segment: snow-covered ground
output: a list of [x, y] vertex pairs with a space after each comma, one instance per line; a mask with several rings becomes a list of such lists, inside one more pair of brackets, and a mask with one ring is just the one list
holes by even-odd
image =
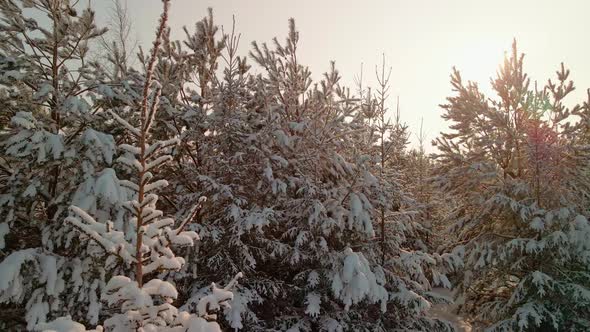
[[[429, 314], [433, 317], [443, 319], [448, 321], [453, 324], [457, 331], [462, 332], [467, 332], [476, 331], [472, 327], [470, 323], [468, 322], [461, 316], [456, 314], [456, 304], [434, 304], [429, 311]], [[451, 290], [444, 288], [434, 288], [432, 292], [442, 295], [446, 297], [453, 298], [453, 294]]]

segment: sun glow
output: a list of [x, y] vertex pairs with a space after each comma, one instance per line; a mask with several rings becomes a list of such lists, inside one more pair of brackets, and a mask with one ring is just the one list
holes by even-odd
[[490, 83], [490, 78], [495, 78], [497, 70], [502, 63], [505, 55], [509, 52], [512, 40], [502, 40], [491, 38], [481, 38], [479, 39], [472, 39], [467, 43], [458, 48], [458, 53], [455, 57], [455, 66], [461, 73], [463, 80], [477, 82], [482, 92], [489, 96], [492, 91]]

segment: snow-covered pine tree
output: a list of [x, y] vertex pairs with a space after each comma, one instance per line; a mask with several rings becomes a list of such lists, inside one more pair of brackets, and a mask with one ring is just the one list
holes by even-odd
[[95, 85], [95, 78], [101, 70], [88, 60], [89, 44], [105, 31], [94, 26], [94, 12], [88, 8], [80, 10], [67, 0], [48, 1], [0, 1], [2, 23], [0, 27], [2, 112], [10, 121], [0, 141], [0, 163], [3, 175], [0, 199], [1, 232], [0, 301], [4, 305], [0, 312], [2, 329], [22, 329], [25, 323], [30, 330], [39, 322], [68, 313], [81, 320], [95, 323], [98, 319], [99, 299], [105, 272], [98, 259], [92, 255], [92, 249], [77, 241], [71, 228], [62, 224], [72, 201], [97, 215], [100, 220], [109, 218], [116, 219], [120, 192], [109, 191], [113, 173], [110, 169], [115, 151], [115, 142], [112, 136], [104, 133], [99, 107], [93, 104], [88, 93]]
[[423, 227], [421, 214], [425, 208], [414, 194], [412, 184], [416, 179], [412, 178], [409, 162], [411, 158], [406, 149], [409, 136], [408, 127], [401, 122], [398, 98], [394, 116], [389, 118], [388, 105], [390, 73], [383, 58], [382, 67], [376, 67], [377, 89], [370, 88], [365, 91], [362, 87], [362, 75], [356, 80], [361, 101], [356, 118], [352, 121], [361, 123], [363, 130], [358, 137], [359, 152], [369, 156], [368, 168], [377, 180], [377, 196], [370, 198], [377, 203], [374, 216], [379, 227], [380, 234], [372, 249], [366, 252], [373, 261], [382, 264], [387, 280], [386, 288], [390, 295], [389, 311], [379, 317], [378, 326], [387, 329], [416, 329], [439, 330], [451, 329], [449, 325], [428, 318], [425, 314], [431, 303], [448, 302], [431, 292], [433, 286], [451, 287], [445, 274], [454, 270], [462, 264], [454, 254], [431, 254], [425, 240], [429, 230]]
[[[584, 331], [590, 327], [590, 249], [588, 220], [589, 156], [588, 144], [583, 139], [588, 111], [587, 105], [565, 108], [564, 99], [575, 87], [568, 81], [569, 71], [562, 66], [557, 72], [557, 82], [549, 81], [543, 88], [533, 87], [523, 69], [523, 55], [518, 55], [515, 43], [492, 85], [499, 98], [489, 100], [479, 89], [476, 83], [464, 83], [457, 69], [450, 77], [456, 95], [448, 98], [443, 118], [451, 122], [452, 131], [437, 139], [437, 183], [441, 189], [455, 196], [459, 205], [447, 217], [455, 221], [460, 240], [458, 249], [464, 252], [466, 265], [461, 286], [465, 296], [465, 309], [488, 325], [490, 331], [514, 331], [553, 330]], [[578, 123], [572, 114], [583, 115]]]
[[[194, 238], [194, 233], [181, 232], [184, 222], [174, 231], [167, 227], [171, 219], [162, 219], [155, 205], [155, 196], [144, 194], [142, 220], [151, 225], [133, 229], [133, 217], [124, 211], [126, 201], [139, 202], [135, 189], [155, 190], [165, 182], [160, 180], [149, 182], [150, 172], [145, 171], [142, 185], [118, 178], [130, 176], [116, 161], [117, 147], [114, 136], [121, 142], [136, 142], [138, 129], [130, 124], [141, 122], [145, 125], [146, 117], [137, 116], [137, 105], [146, 105], [153, 117], [158, 104], [155, 92], [148, 85], [149, 99], [143, 99], [142, 90], [148, 80], [136, 71], [120, 71], [115, 83], [96, 64], [86, 60], [90, 42], [104, 31], [94, 27], [94, 13], [88, 8], [80, 16], [67, 0], [44, 1], [0, 2], [2, 13], [2, 100], [11, 121], [2, 133], [1, 176], [2, 194], [0, 201], [2, 249], [0, 301], [9, 305], [2, 310], [1, 328], [10, 329], [33, 329], [65, 331], [84, 331], [84, 325], [74, 322], [68, 317], [61, 317], [49, 323], [44, 322], [63, 314], [92, 325], [109, 316], [102, 308], [101, 295], [113, 305], [120, 304], [128, 316], [111, 317], [107, 324], [112, 327], [131, 322], [162, 324], [173, 321], [173, 331], [219, 330], [214, 313], [232, 297], [233, 280], [223, 289], [212, 286], [212, 293], [199, 300], [196, 315], [184, 312], [165, 317], [163, 312], [147, 318], [137, 317], [138, 313], [160, 305], [175, 313], [175, 308], [153, 301], [174, 297], [175, 290], [170, 284], [156, 279], [143, 285], [122, 276], [113, 278], [105, 285], [113, 273], [129, 273], [129, 264], [137, 261], [136, 239], [146, 240], [139, 253], [151, 252], [141, 263], [144, 274], [161, 266], [178, 268], [181, 259], [175, 259], [166, 241], [187, 244]], [[123, 143], [119, 149], [124, 154], [118, 160], [131, 162], [130, 169], [167, 148], [163, 145], [175, 143], [174, 139], [143, 146], [149, 155], [135, 154], [140, 147]], [[46, 12], [50, 20], [46, 26], [32, 19], [31, 10]], [[161, 156], [145, 164], [154, 168], [169, 157]], [[133, 235], [137, 230], [152, 232], [138, 237]], [[71, 216], [63, 223], [71, 203]], [[85, 232], [81, 236], [72, 225]], [[101, 128], [113, 135], [103, 133], [96, 128]], [[162, 235], [161, 240], [148, 235]]]
[[[221, 268], [247, 272], [251, 276], [244, 287], [239, 289], [233, 302], [233, 310], [226, 313], [231, 327], [242, 327], [240, 313], [254, 326], [261, 328], [271, 323], [275, 310], [269, 311], [268, 306], [279, 301], [286, 301], [288, 292], [292, 292], [292, 280], [287, 269], [280, 276], [275, 273], [282, 264], [295, 265], [298, 260], [284, 262], [288, 245], [282, 245], [283, 239], [277, 237], [287, 229], [277, 227], [278, 218], [285, 208], [274, 203], [276, 196], [286, 191], [286, 180], [272, 178], [272, 167], [287, 167], [288, 161], [280, 155], [289, 144], [284, 122], [280, 122], [268, 100], [274, 98], [265, 89], [266, 82], [247, 75], [247, 66], [244, 58], [239, 58], [236, 53], [238, 37], [230, 35], [222, 37], [227, 43], [224, 56], [227, 66], [221, 79], [211, 76], [208, 68], [216, 68], [217, 48], [201, 48], [202, 40], [218, 45], [214, 38], [204, 38], [217, 30], [210, 16], [197, 26], [197, 31], [186, 44], [195, 55], [189, 52], [188, 57], [195, 61], [208, 61], [193, 65], [194, 70], [202, 77], [207, 78], [207, 88], [199, 93], [188, 91], [178, 91], [183, 98], [176, 98], [173, 93], [168, 99], [174, 101], [181, 100], [182, 104], [173, 106], [183, 113], [179, 118], [184, 126], [178, 158], [181, 162], [172, 164], [176, 173], [182, 174], [174, 183], [179, 199], [174, 203], [181, 210], [192, 204], [203, 194], [209, 198], [198, 218], [204, 221], [197, 229], [203, 240], [199, 260], [189, 257], [194, 265], [198, 264], [200, 273], [218, 279], [225, 277], [219, 273]], [[184, 307], [189, 308], [198, 301], [206, 284], [198, 279], [193, 285], [193, 296]], [[249, 302], [261, 302], [263, 298], [278, 301], [264, 303], [264, 307], [245, 308]], [[298, 298], [300, 309], [304, 306], [305, 297], [302, 293]], [[175, 277], [190, 278], [193, 273], [177, 273]], [[282, 197], [278, 202], [284, 205], [288, 197]], [[280, 220], [291, 220], [283, 215]], [[289, 322], [278, 322], [284, 326]], [[296, 209], [295, 204], [288, 209]]]
[[[364, 151], [365, 143], [357, 140], [358, 134], [372, 129], [357, 120], [360, 105], [340, 83], [340, 76], [334, 67], [314, 86], [308, 69], [297, 62], [298, 33], [292, 21], [286, 45], [275, 41], [274, 48], [255, 46], [252, 56], [267, 74], [257, 76], [248, 73], [247, 61], [237, 55], [238, 38], [234, 33], [215, 38], [217, 29], [211, 15], [197, 24], [195, 34], [188, 34], [186, 44], [169, 41], [169, 30], [160, 25], [158, 41], [149, 56], [141, 55], [142, 73], [129, 68], [109, 76], [97, 65], [75, 58], [70, 68], [70, 59], [59, 57], [87, 54], [67, 47], [87, 49], [85, 41], [62, 35], [73, 22], [60, 23], [41, 30], [47, 42], [20, 36], [28, 43], [51, 47], [56, 38], [65, 38], [57, 52], [58, 60], [37, 64], [33, 61], [52, 59], [53, 52], [40, 53], [41, 48], [16, 48], [2, 67], [10, 110], [35, 112], [13, 117], [1, 165], [3, 174], [1, 185], [12, 190], [2, 200], [2, 215], [22, 222], [11, 230], [35, 235], [23, 228], [32, 219], [42, 243], [30, 252], [30, 244], [14, 246], [10, 233], [2, 263], [8, 276], [2, 283], [2, 300], [21, 303], [28, 297], [29, 329], [85, 328], [65, 316], [46, 324], [42, 322], [66, 313], [90, 326], [104, 319], [108, 328], [146, 327], [184, 331], [206, 318], [231, 296], [214, 286], [211, 296], [208, 280], [227, 280], [227, 272], [248, 271], [252, 277], [236, 292], [232, 309], [223, 311], [231, 328], [347, 331], [446, 327], [422, 315], [431, 298], [429, 278], [445, 283], [446, 278], [430, 267], [453, 256], [434, 257], [405, 247], [408, 231], [392, 232], [393, 258], [383, 270], [372, 224], [385, 188], [371, 172], [376, 169]], [[51, 77], [53, 64], [59, 65], [57, 88], [38, 95], [51, 101], [56, 93], [73, 94], [91, 105], [79, 112], [80, 102], [72, 103], [64, 114], [57, 112], [60, 125], [34, 120], [37, 116], [53, 117], [52, 104], [37, 107], [35, 90], [28, 85], [44, 83], [31, 77]], [[77, 20], [67, 1], [23, 1], [24, 6], [50, 6], [56, 20]], [[177, 250], [189, 263], [184, 266], [169, 246], [174, 242], [189, 244], [195, 237], [190, 231], [198, 231], [203, 240], [198, 258], [194, 249]], [[34, 30], [39, 27], [9, 1], [4, 1], [6, 16], [15, 15], [14, 26]], [[184, 311], [179, 312], [167, 302], [179, 294], [166, 280], [173, 280], [190, 298], [176, 298]], [[68, 153], [59, 152], [53, 139], [45, 138], [46, 133], [64, 137]], [[45, 195], [53, 180], [58, 165], [57, 199]], [[68, 81], [70, 69], [82, 65], [81, 78]], [[50, 163], [31, 166], [44, 153], [53, 155]], [[21, 151], [21, 134], [36, 139]], [[25, 186], [24, 181], [38, 177], [41, 186]], [[226, 61], [222, 78], [216, 76], [219, 62]], [[174, 215], [182, 221], [179, 226], [161, 215]], [[6, 28], [8, 40], [23, 32]], [[100, 293], [112, 308], [101, 310]], [[41, 188], [29, 202], [29, 188]], [[46, 127], [38, 135], [30, 123]], [[190, 81], [196, 76], [197, 90], [191, 90]], [[391, 306], [384, 316], [377, 312]], [[111, 318], [112, 309], [122, 312]], [[19, 43], [3, 45], [7, 50]], [[190, 232], [176, 234], [183, 227]], [[18, 73], [29, 75], [26, 82]], [[184, 222], [197, 218], [198, 224]], [[161, 202], [153, 192], [161, 193]]]
[[[401, 174], [402, 180], [404, 187], [410, 194], [413, 200], [417, 214], [416, 219], [424, 228], [419, 240], [422, 240], [426, 246], [434, 249], [446, 239], [444, 231], [440, 232], [436, 230], [445, 230], [440, 228], [444, 213], [446, 204], [448, 204], [445, 193], [437, 190], [432, 184], [433, 159], [427, 154], [425, 149], [426, 139], [426, 134], [423, 127], [423, 121], [421, 121], [420, 130], [415, 134], [418, 144], [416, 148], [409, 149], [404, 155]], [[419, 248], [422, 244], [417, 243]]]
[[[209, 198], [197, 216], [199, 223], [190, 226], [201, 234], [203, 242], [197, 257], [195, 251], [186, 251], [187, 268], [173, 275], [177, 285], [189, 294], [194, 294], [188, 299], [182, 299], [183, 309], [189, 310], [197, 306], [199, 301], [206, 293], [208, 283], [200, 274], [219, 281], [227, 277], [222, 271], [244, 271], [250, 275], [251, 247], [240, 239], [242, 233], [254, 227], [253, 232], [261, 226], [254, 225], [269, 212], [255, 206], [250, 211], [243, 196], [245, 191], [252, 198], [256, 193], [252, 174], [259, 171], [256, 151], [247, 136], [261, 129], [258, 115], [248, 113], [244, 108], [252, 100], [253, 80], [247, 75], [248, 67], [245, 60], [237, 55], [239, 36], [234, 32], [217, 36], [219, 29], [214, 23], [211, 11], [208, 16], [197, 24], [194, 34], [187, 31], [186, 50], [180, 49], [180, 42], [170, 42], [171, 47], [165, 48], [156, 74], [176, 88], [169, 89], [162, 99], [169, 105], [165, 109], [166, 114], [157, 125], [156, 130], [167, 135], [177, 133], [180, 143], [174, 162], [167, 165], [172, 190], [168, 193], [174, 198], [172, 210], [181, 215], [203, 195]], [[232, 305], [232, 310], [225, 313], [230, 328], [243, 328], [242, 316], [249, 321], [253, 317], [247, 309], [247, 304], [261, 297], [247, 288], [240, 288]], [[223, 61], [224, 69], [221, 77], [217, 77], [215, 70], [219, 65], [218, 61]], [[247, 151], [250, 155], [248, 164], [242, 157]], [[196, 76], [196, 88], [189, 83]]]
[[[379, 204], [376, 208], [378, 212], [378, 229], [379, 245], [381, 253], [381, 265], [385, 265], [388, 240], [388, 231], [385, 225], [390, 226], [391, 214], [399, 211], [402, 199], [401, 190], [398, 180], [400, 175], [391, 167], [386, 166], [394, 165], [398, 166], [397, 160], [392, 163], [392, 158], [402, 152], [397, 145], [402, 140], [392, 139], [394, 128], [391, 119], [387, 115], [391, 73], [391, 67], [387, 70], [385, 55], [383, 54], [383, 60], [381, 68], [376, 67], [375, 71], [378, 85], [375, 96], [371, 95], [372, 90], [368, 89], [367, 96], [363, 100], [362, 73], [358, 86], [359, 96], [362, 102], [358, 120], [362, 121], [366, 128], [366, 147], [359, 152], [365, 153], [371, 158], [370, 167], [372, 173], [377, 176], [380, 187], [378, 200]], [[404, 139], [401, 147], [405, 147], [406, 141]]]
[[[190, 51], [184, 55], [177, 46], [167, 66], [173, 68], [186, 58], [207, 63], [187, 66], [187, 70], [208, 78], [206, 92], [200, 94], [188, 88], [166, 97], [179, 115], [162, 123], [166, 130], [181, 132], [181, 147], [169, 173], [179, 175], [172, 181], [176, 199], [173, 204], [181, 211], [192, 205], [201, 196], [209, 197], [198, 217], [202, 221], [194, 226], [203, 240], [198, 259], [190, 253], [187, 259], [193, 267], [198, 265], [200, 275], [219, 280], [225, 277], [219, 270], [244, 271], [251, 277], [237, 290], [232, 310], [225, 313], [231, 328], [312, 330], [317, 329], [335, 331], [384, 326], [383, 321], [370, 322], [366, 319], [374, 307], [364, 308], [359, 303], [388, 302], [389, 294], [384, 291], [384, 274], [373, 257], [380, 257], [374, 243], [371, 218], [377, 195], [375, 178], [369, 173], [368, 160], [359, 151], [356, 133], [367, 130], [364, 124], [350, 121], [358, 110], [358, 104], [339, 83], [339, 74], [334, 68], [313, 88], [308, 69], [297, 62], [296, 52], [298, 35], [292, 22], [288, 39], [284, 46], [276, 41], [274, 49], [255, 46], [252, 56], [269, 74], [257, 77], [249, 74], [245, 59], [236, 56], [237, 37], [206, 38], [211, 46], [225, 44], [220, 58], [218, 48], [211, 48], [209, 54], [187, 42]], [[407, 311], [389, 317], [389, 322], [400, 327], [433, 327], [437, 322], [413, 315], [428, 306], [426, 289], [412, 280], [426, 281], [430, 272], [422, 271], [421, 262], [436, 262], [431, 256], [408, 253], [398, 260], [400, 270], [407, 271], [396, 276], [395, 301]], [[192, 296], [183, 308], [189, 308], [200, 299], [205, 282], [189, 270], [174, 274], [181, 285], [192, 285]], [[188, 39], [197, 41], [217, 30], [210, 15]], [[203, 68], [216, 68], [220, 60], [227, 61], [222, 78], [203, 75]], [[358, 288], [350, 286], [361, 281]]]
[[131, 192], [129, 200], [122, 205], [128, 212], [124, 224], [117, 227], [111, 222], [101, 223], [75, 205], [70, 206], [71, 216], [65, 220], [81, 231], [81, 236], [95, 242], [110, 256], [108, 262], [117, 259], [132, 267], [134, 280], [124, 275], [113, 276], [105, 287], [102, 299], [113, 307], [119, 307], [121, 312], [104, 320], [104, 327], [109, 331], [185, 331], [190, 332], [221, 331], [216, 321], [216, 312], [233, 297], [230, 290], [237, 282], [240, 272], [223, 290], [212, 285], [211, 294], [200, 299], [195, 314], [180, 312], [171, 304], [179, 295], [172, 283], [157, 278], [158, 273], [180, 269], [185, 260], [175, 255], [172, 249], [178, 246], [193, 246], [198, 237], [197, 233], [184, 230], [196, 215], [205, 199], [201, 198], [176, 227], [173, 218], [162, 218], [163, 212], [157, 208], [158, 196], [156, 192], [169, 184], [165, 179], [154, 180], [157, 176], [156, 170], [173, 158], [167, 151], [179, 143], [177, 138], [166, 140], [153, 140], [151, 129], [160, 106], [161, 86], [154, 78], [154, 72], [168, 17], [169, 1], [166, 0], [151, 53], [147, 62], [141, 97], [136, 106], [139, 110], [139, 123], [132, 124], [111, 111], [113, 118], [133, 137], [135, 144], [122, 144], [118, 146], [123, 155], [116, 160], [130, 171], [133, 180], [118, 180], [118, 185], [125, 187]]
[[[150, 130], [158, 109], [161, 90], [158, 83], [153, 80], [153, 71], [168, 16], [168, 1], [164, 1], [164, 9], [146, 72], [141, 101], [139, 105], [140, 112], [139, 123], [136, 127], [112, 111], [113, 118], [135, 139], [136, 145], [122, 144], [118, 147], [124, 152], [117, 161], [131, 169], [134, 174], [134, 180], [119, 180], [117, 184], [128, 188], [132, 193], [130, 199], [122, 205], [129, 211], [129, 218], [126, 222], [127, 234], [107, 221], [106, 224], [98, 222], [83, 210], [73, 204], [70, 208], [72, 215], [65, 220], [81, 231], [85, 236], [99, 244], [105, 252], [119, 258], [127, 265], [134, 267], [134, 281], [125, 276], [113, 276], [105, 287], [105, 299], [112, 305], [121, 305], [121, 313], [107, 319], [104, 324], [107, 329], [115, 331], [126, 331], [140, 328], [145, 329], [155, 329], [159, 326], [166, 326], [172, 322], [176, 314], [170, 303], [178, 294], [172, 285], [158, 279], [153, 279], [144, 284], [143, 277], [157, 271], [180, 269], [184, 261], [180, 258], [175, 257], [170, 247], [175, 244], [191, 245], [199, 237], [196, 233], [183, 231], [184, 225], [190, 220], [191, 216], [176, 229], [172, 229], [174, 222], [171, 218], [161, 218], [162, 213], [156, 206], [158, 199], [156, 192], [168, 183], [162, 179], [153, 181], [155, 170], [172, 157], [164, 152], [178, 141], [174, 139], [149, 143]], [[153, 297], [161, 297], [163, 304], [154, 303]]]
[[270, 303], [275, 309], [265, 315], [274, 316], [273, 323], [266, 319], [265, 326], [277, 329], [289, 329], [293, 331], [358, 329], [364, 324], [365, 304], [374, 303], [384, 311], [387, 300], [383, 277], [380, 268], [369, 262], [360, 249], [374, 236], [371, 214], [373, 209], [371, 201], [374, 177], [367, 171], [366, 158], [347, 152], [355, 149], [351, 134], [360, 128], [346, 120], [353, 117], [356, 110], [347, 90], [339, 86], [340, 76], [333, 63], [321, 81], [313, 86], [309, 69], [297, 61], [298, 34], [292, 19], [289, 25], [289, 33], [284, 45], [275, 39], [273, 48], [255, 43], [251, 56], [257, 64], [265, 69], [267, 75], [257, 77], [254, 97], [257, 104], [249, 122], [263, 127], [256, 131], [253, 142], [259, 151], [257, 177], [254, 182], [257, 198], [251, 196], [250, 201], [270, 212], [268, 225], [263, 228], [265, 238], [257, 239], [264, 250], [258, 260], [266, 263], [256, 268], [263, 275], [267, 275], [277, 291], [264, 294], [266, 309]]

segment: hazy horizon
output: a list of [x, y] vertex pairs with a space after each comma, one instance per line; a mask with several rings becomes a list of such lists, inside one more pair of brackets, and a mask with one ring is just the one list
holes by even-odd
[[[442, 110], [438, 107], [451, 93], [449, 76], [454, 65], [460, 70], [464, 79], [478, 82], [485, 92], [489, 92], [489, 77], [493, 75], [515, 37], [520, 51], [525, 53], [525, 68], [532, 79], [543, 83], [549, 78], [553, 78], [561, 62], [565, 63], [577, 88], [568, 101], [578, 103], [585, 99], [585, 90], [590, 87], [590, 65], [586, 59], [590, 57], [590, 47], [583, 44], [585, 31], [590, 31], [590, 23], [584, 17], [590, 8], [590, 3], [581, 1], [566, 1], [556, 6], [550, 1], [468, 1], [464, 0], [442, 1], [363, 1], [274, 1], [203, 1], [177, 0], [172, 3], [170, 24], [174, 38], [183, 39], [182, 26], [194, 30], [194, 24], [207, 14], [207, 7], [213, 8], [216, 23], [230, 30], [234, 14], [236, 19], [236, 30], [241, 34], [240, 53], [247, 56], [252, 41], [269, 42], [276, 36], [281, 42], [286, 36], [288, 18], [293, 17], [300, 35], [299, 57], [302, 63], [309, 66], [315, 80], [328, 69], [330, 61], [334, 60], [343, 78], [342, 82], [352, 88], [355, 76], [359, 74], [363, 62], [365, 83], [373, 86], [375, 65], [380, 64], [383, 52], [392, 68], [390, 110], [395, 109], [395, 97], [399, 95], [402, 120], [410, 126], [412, 147], [416, 145], [416, 135], [423, 117], [428, 144], [427, 150], [431, 152], [430, 141], [448, 126], [440, 117]], [[149, 47], [161, 8], [161, 0], [124, 0], [127, 4], [137, 38], [143, 47]], [[104, 23], [106, 11], [111, 2], [106, 0], [92, 3], [97, 10], [99, 23]]]

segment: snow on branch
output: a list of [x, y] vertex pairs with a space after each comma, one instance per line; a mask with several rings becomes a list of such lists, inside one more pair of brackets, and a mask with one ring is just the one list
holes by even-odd
[[96, 242], [107, 253], [119, 256], [124, 261], [130, 265], [136, 262], [134, 255], [134, 250], [132, 245], [126, 241], [123, 232], [109, 229], [108, 224], [99, 223], [91, 216], [81, 209], [72, 205], [69, 210], [75, 215], [66, 218], [65, 221], [69, 223]]
[[212, 293], [204, 297], [198, 302], [197, 307], [197, 314], [201, 317], [203, 317], [208, 320], [216, 320], [217, 317], [216, 313], [223, 307], [228, 305], [227, 302], [233, 300], [233, 294], [230, 290], [237, 285], [238, 279], [243, 277], [243, 273], [239, 272], [234, 277], [224, 288], [218, 288], [215, 283], [211, 284]]
[[113, 111], [112, 110], [108, 110], [108, 111], [113, 118], [121, 125], [131, 133], [135, 136], [138, 137], [142, 134], [141, 133], [139, 129], [131, 125], [129, 122], [122, 118]]

